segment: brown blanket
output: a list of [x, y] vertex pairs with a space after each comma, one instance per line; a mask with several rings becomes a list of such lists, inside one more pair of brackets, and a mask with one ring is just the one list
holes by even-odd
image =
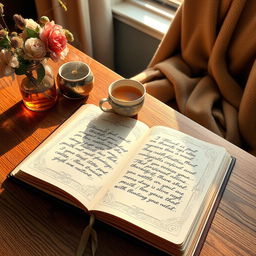
[[161, 42], [147, 69], [134, 77], [146, 85], [148, 92], [165, 103], [175, 99], [179, 111], [219, 135], [256, 155], [256, 26], [256, 0], [185, 0], [183, 4], [179, 9], [167, 33]]

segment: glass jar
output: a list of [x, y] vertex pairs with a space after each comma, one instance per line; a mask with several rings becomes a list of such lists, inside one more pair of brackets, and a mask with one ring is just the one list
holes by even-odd
[[57, 100], [57, 96], [58, 96], [56, 87], [55, 83], [54, 74], [50, 65], [44, 63], [39, 62], [35, 63], [31, 63], [26, 70], [26, 75], [17, 75], [17, 79], [24, 104], [27, 108], [33, 111], [44, 111], [49, 109], [54, 106]]

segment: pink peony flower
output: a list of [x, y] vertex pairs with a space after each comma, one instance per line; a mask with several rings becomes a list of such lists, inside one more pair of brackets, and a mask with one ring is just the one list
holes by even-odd
[[37, 38], [30, 38], [26, 40], [24, 46], [25, 57], [26, 59], [35, 60], [41, 60], [45, 57], [46, 53], [46, 50], [45, 45], [43, 41]]
[[52, 22], [47, 22], [40, 33], [40, 38], [45, 44], [47, 48], [50, 52], [50, 57], [55, 61], [59, 61], [57, 60], [62, 59], [66, 56], [67, 50], [67, 41], [64, 30], [63, 29], [60, 25], [55, 24], [54, 21], [50, 21]]

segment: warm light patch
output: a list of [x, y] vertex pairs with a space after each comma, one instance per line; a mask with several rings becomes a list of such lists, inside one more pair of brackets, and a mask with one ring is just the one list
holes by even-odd
[[156, 30], [161, 32], [164, 33], [167, 31], [168, 27], [169, 26], [165, 24], [161, 22], [160, 22], [153, 18], [149, 16], [145, 15], [143, 18], [144, 24], [145, 24], [150, 27], [155, 29]]

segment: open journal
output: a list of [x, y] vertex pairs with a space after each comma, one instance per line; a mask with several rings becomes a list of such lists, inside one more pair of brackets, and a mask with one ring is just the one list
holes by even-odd
[[62, 125], [12, 171], [10, 175], [54, 196], [85, 210], [90, 214], [94, 214], [96, 218], [136, 237], [164, 251], [174, 255], [193, 255], [201, 238], [217, 200], [233, 165], [233, 159], [223, 147], [208, 143], [167, 127], [157, 126], [150, 128], [143, 123], [132, 118], [123, 117], [110, 113], [104, 113], [97, 106], [88, 104], [82, 106]]

